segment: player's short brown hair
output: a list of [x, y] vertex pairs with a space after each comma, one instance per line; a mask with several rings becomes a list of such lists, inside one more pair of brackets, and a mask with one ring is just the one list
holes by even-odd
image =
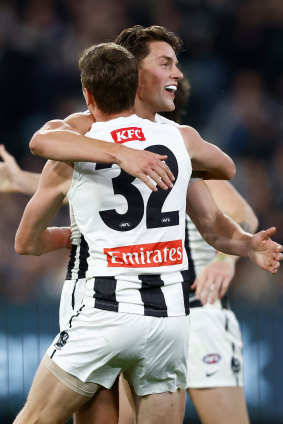
[[113, 114], [123, 112], [129, 110], [133, 107], [138, 83], [138, 73], [135, 59], [131, 53], [125, 48], [114, 43], [103, 43], [92, 46], [84, 51], [79, 61], [79, 66], [81, 74], [81, 78], [82, 86], [91, 92], [98, 107], [103, 113]]
[[181, 39], [177, 35], [172, 32], [161, 26], [156, 26], [144, 27], [140, 25], [136, 25], [122, 31], [116, 38], [114, 42], [119, 45], [123, 46], [135, 56], [138, 65], [149, 53], [149, 43], [153, 41], [163, 41], [169, 44], [173, 49], [176, 55], [178, 54], [181, 48], [183, 43]]

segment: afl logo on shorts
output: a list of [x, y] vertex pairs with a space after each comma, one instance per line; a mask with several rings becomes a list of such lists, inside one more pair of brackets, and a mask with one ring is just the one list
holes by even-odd
[[207, 354], [207, 355], [203, 357], [203, 362], [207, 364], [215, 364], [219, 362], [221, 358], [221, 355], [220, 355], [216, 353], [210, 353], [212, 354]]
[[59, 336], [58, 340], [57, 341], [54, 345], [56, 348], [60, 350], [66, 343], [69, 337], [69, 335], [66, 331], [62, 331]]

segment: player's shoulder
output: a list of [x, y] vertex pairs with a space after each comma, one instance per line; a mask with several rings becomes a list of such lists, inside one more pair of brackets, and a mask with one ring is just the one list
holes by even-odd
[[172, 120], [166, 118], [159, 114], [156, 114], [155, 117], [155, 123], [161, 124], [165, 124], [170, 125], [176, 127], [181, 127], [179, 126], [181, 125], [176, 122]]
[[95, 121], [93, 115], [87, 110], [88, 111], [81, 112], [77, 112], [70, 115], [64, 119], [64, 122], [70, 126], [74, 129], [78, 129], [78, 132], [81, 132], [82, 128], [83, 128], [85, 132], [90, 129], [92, 125]]
[[45, 175], [51, 180], [62, 180], [68, 178], [72, 175], [73, 171], [73, 164], [69, 162], [64, 162], [52, 160], [48, 160], [45, 165], [44, 168]]

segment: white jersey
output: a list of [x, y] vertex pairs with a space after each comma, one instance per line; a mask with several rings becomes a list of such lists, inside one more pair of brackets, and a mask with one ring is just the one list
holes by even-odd
[[87, 136], [112, 142], [123, 143], [130, 147], [149, 150], [168, 156], [167, 163], [175, 175], [174, 187], [166, 191], [160, 189], [153, 193], [146, 185], [123, 171], [116, 165], [85, 163], [75, 163], [73, 181], [68, 195], [79, 230], [83, 234], [89, 249], [86, 302], [91, 303], [96, 307], [124, 312], [131, 312], [158, 316], [181, 315], [188, 313], [184, 292], [184, 282], [188, 265], [184, 246], [186, 190], [191, 173], [190, 160], [180, 132], [171, 125], [159, 125], [134, 115], [130, 117], [95, 123]]

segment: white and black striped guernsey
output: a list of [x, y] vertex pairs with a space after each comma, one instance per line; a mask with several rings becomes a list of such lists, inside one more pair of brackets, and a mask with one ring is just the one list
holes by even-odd
[[[191, 166], [189, 157], [179, 130], [171, 125], [159, 125], [133, 115], [127, 118], [118, 118], [112, 121], [95, 123], [87, 136], [113, 142], [125, 143], [130, 148], [145, 149], [169, 156], [167, 162], [176, 177], [173, 188], [166, 191], [160, 189], [156, 192], [151, 192], [145, 184], [127, 174], [116, 165], [85, 163], [75, 163], [73, 181], [68, 195], [77, 225], [84, 237], [79, 244], [80, 235], [73, 230], [74, 245], [68, 270], [68, 278], [82, 278], [85, 272], [87, 279], [87, 285], [84, 303], [100, 309], [162, 317], [167, 316], [181, 316], [189, 313], [188, 291], [189, 293], [187, 256], [184, 247], [186, 190], [191, 173]], [[79, 267], [87, 255], [87, 262], [84, 267]]]

